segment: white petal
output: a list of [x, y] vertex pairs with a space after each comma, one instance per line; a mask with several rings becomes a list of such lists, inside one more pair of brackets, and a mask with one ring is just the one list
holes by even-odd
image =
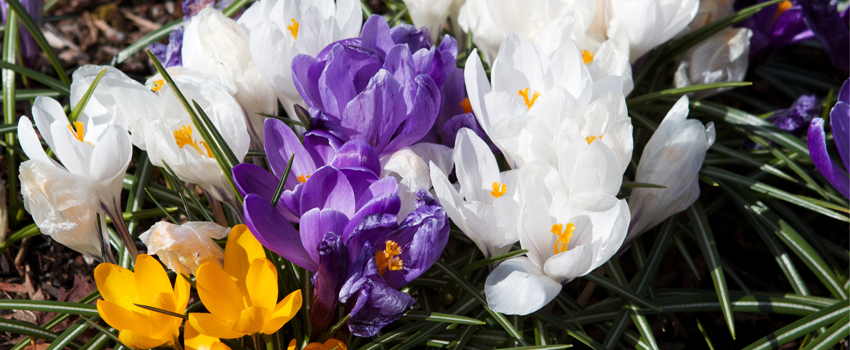
[[91, 160], [89, 173], [98, 190], [102, 203], [116, 203], [120, 204], [120, 196], [122, 189], [124, 177], [132, 156], [132, 146], [127, 133], [125, 129], [117, 125], [112, 125], [104, 134], [99, 143], [95, 146], [91, 156]]
[[553, 300], [562, 289], [561, 284], [547, 277], [540, 268], [531, 263], [528, 258], [520, 257], [505, 261], [490, 273], [485, 282], [485, 289], [488, 305], [493, 311], [511, 315], [527, 315], [540, 309]]
[[69, 125], [67, 118], [61, 105], [55, 100], [49, 97], [41, 96], [35, 98], [32, 110], [33, 118], [36, 125], [42, 137], [51, 149], [55, 150], [55, 146], [53, 134], [51, 128], [51, 124], [58, 121], [63, 121]]
[[544, 76], [545, 68], [540, 56], [536, 49], [521, 32], [514, 32], [508, 35], [499, 50], [499, 54], [492, 64], [491, 75], [493, 90], [511, 93], [526, 89], [537, 91], [546, 91], [550, 87], [545, 85]]
[[552, 225], [552, 220], [549, 214], [549, 206], [542, 195], [537, 195], [528, 199], [523, 207], [519, 217], [517, 228], [519, 239], [522, 247], [529, 250], [527, 255], [531, 262], [539, 268], [543, 267], [545, 261], [554, 254], [554, 243], [557, 237], [551, 233]]
[[47, 164], [56, 164], [52, 159], [48, 157], [42, 146], [29, 118], [25, 117], [20, 117], [18, 124], [18, 138], [24, 152], [28, 158], [41, 161]]
[[488, 145], [469, 129], [463, 128], [457, 134], [455, 145], [454, 161], [457, 169], [456, 174], [466, 201], [477, 201], [490, 204], [494, 198], [491, 194], [493, 190], [493, 184], [500, 181], [498, 165]]
[[422, 142], [409, 146], [410, 150], [414, 152], [418, 156], [428, 165], [432, 162], [438, 166], [443, 173], [451, 173], [453, 166], [453, 149], [449, 147], [439, 144]]
[[477, 119], [483, 130], [489, 134], [488, 130], [491, 125], [490, 118], [483, 100], [487, 94], [491, 92], [491, 87], [481, 61], [475, 48], [467, 59], [464, 69], [464, 79], [471, 106]]

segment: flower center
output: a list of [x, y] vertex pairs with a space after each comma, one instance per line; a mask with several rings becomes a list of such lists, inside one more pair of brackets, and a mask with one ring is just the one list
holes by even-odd
[[385, 250], [377, 252], [375, 256], [377, 266], [379, 274], [383, 276], [386, 271], [398, 271], [403, 269], [403, 262], [399, 256], [402, 251], [401, 247], [396, 242], [388, 239], [385, 243]]
[[599, 136], [592, 136], [592, 135], [585, 138], [585, 139], [588, 144], [589, 145], [598, 138], [598, 139], [602, 140], [601, 139], [603, 135], [600, 134]]
[[154, 85], [151, 90], [154, 92], [159, 92], [164, 84], [164, 80], [156, 80], [155, 82], [154, 80]]
[[534, 91], [532, 95], [531, 99], [529, 99], [529, 88], [526, 88], [518, 91], [518, 94], [523, 97], [524, 101], [524, 102], [529, 109], [532, 107], [536, 100], [541, 94], [540, 92]]
[[493, 190], [489, 193], [496, 198], [498, 198], [502, 196], [506, 193], [507, 187], [506, 185], [499, 182], [493, 182], [492, 185]]
[[77, 140], [81, 142], [85, 142], [84, 139], [84, 123], [79, 121], [75, 121], [74, 123], [73, 121], [73, 128], [69, 123], [68, 127], [69, 129]]
[[781, 2], [777, 5], [777, 9], [771, 22], [771, 26], [772, 26], [779, 16], [793, 6], [791, 2], [787, 0]]
[[304, 175], [302, 174], [297, 176], [297, 180], [301, 183], [305, 183], [310, 177], [312, 175], [306, 174], [308, 175]]
[[[185, 146], [188, 145], [195, 149], [200, 155], [207, 155], [211, 158], [215, 158], [213, 154], [207, 144], [203, 141], [193, 140], [192, 135], [192, 128], [190, 123], [186, 125], [182, 125], [180, 129], [174, 131], [174, 136], [177, 144], [181, 149]], [[206, 154], [203, 151], [200, 146], [203, 146], [206, 150]]]
[[594, 54], [587, 50], [582, 49], [581, 51], [581, 55], [584, 63], [587, 64], [589, 64], [593, 62], [594, 58]]
[[463, 113], [470, 113], [473, 111], [469, 98], [466, 98], [460, 102], [460, 106], [462, 107], [463, 111]]
[[294, 19], [291, 19], [292, 24], [291, 25], [287, 25], [286, 27], [291, 33], [293, 37], [293, 38], [297, 40], [297, 36], [299, 29], [300, 24]]
[[554, 254], [558, 254], [567, 250], [568, 243], [572, 240], [573, 234], [572, 234], [575, 230], [575, 225], [572, 223], [568, 223], [565, 229], [564, 229], [562, 224], [558, 223], [553, 225], [551, 229], [551, 233], [559, 237], [554, 245]]

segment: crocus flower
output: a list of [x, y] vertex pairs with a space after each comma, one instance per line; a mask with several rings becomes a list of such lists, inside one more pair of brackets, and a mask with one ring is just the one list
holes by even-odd
[[[169, 35], [167, 44], [157, 43], [153, 43], [149, 45], [149, 49], [154, 56], [162, 63], [165, 68], [168, 68], [176, 66], [182, 66], [182, 51], [184, 28], [181, 26], [172, 30]], [[188, 2], [189, 1], [185, 1], [184, 4]]]
[[451, 7], [457, 0], [439, 0], [435, 1], [423, 0], [403, 0], [406, 6], [414, 26], [419, 27], [427, 27], [431, 35], [430, 39], [432, 43], [436, 43], [439, 37], [450, 11]]
[[838, 101], [830, 112], [830, 124], [833, 137], [841, 159], [844, 165], [843, 170], [833, 162], [827, 150], [824, 128], [824, 120], [820, 118], [814, 118], [809, 127], [807, 141], [810, 155], [818, 170], [838, 191], [846, 197], [850, 198], [850, 179], [848, 175], [850, 171], [850, 78], [843, 83], [838, 96]]
[[624, 247], [642, 233], [660, 223], [666, 218], [687, 208], [699, 197], [698, 174], [704, 160], [707, 149], [715, 142], [715, 130], [712, 122], [705, 126], [698, 120], [687, 119], [689, 99], [684, 95], [670, 110], [644, 148], [637, 170], [635, 181], [666, 186], [668, 188], [636, 188], [632, 190], [629, 202], [632, 217], [628, 235]]
[[456, 190], [444, 172], [436, 165], [431, 165], [430, 172], [436, 196], [452, 221], [471, 239], [487, 258], [506, 253], [517, 240], [516, 227], [517, 218], [520, 208], [515, 170], [500, 173], [496, 160], [486, 143], [468, 129], [462, 129], [458, 134], [455, 145], [454, 162], [460, 189]]
[[261, 0], [256, 2], [243, 13], [238, 22], [250, 31], [250, 53], [262, 78], [274, 91], [289, 116], [295, 118], [294, 104], [303, 104], [303, 100], [296, 89], [292, 75], [292, 59], [300, 54], [317, 56], [323, 48], [336, 41], [356, 37], [360, 31], [363, 22], [360, 2], [353, 0], [340, 0], [335, 3], [331, 0], [310, 1], [304, 2], [292, 0]]
[[124, 344], [135, 349], [148, 349], [164, 346], [172, 346], [179, 335], [179, 328], [182, 322], [180, 318], [142, 308], [136, 305], [144, 305], [179, 314], [184, 313], [188, 303], [190, 291], [190, 283], [181, 275], [177, 276], [173, 287], [163, 267], [153, 257], [143, 254], [137, 257], [134, 272], [117, 265], [106, 263], [98, 265], [94, 272], [96, 284], [103, 299], [97, 302], [98, 313], [107, 324], [120, 331], [119, 340]]
[[666, 42], [678, 34], [690, 24], [698, 11], [699, 0], [668, 1], [656, 0], [608, 0], [603, 9], [597, 9], [597, 11], [604, 11], [608, 31], [620, 27], [624, 29], [629, 39], [631, 53], [630, 58], [633, 63], [642, 56], [657, 46]]
[[336, 132], [342, 142], [354, 139], [367, 141], [381, 157], [415, 143], [424, 137], [432, 127], [439, 111], [441, 100], [439, 87], [444, 83], [447, 71], [455, 71], [456, 43], [452, 38], [445, 38], [439, 48], [430, 46], [427, 29], [414, 30], [412, 26], [400, 25], [390, 29], [383, 17], [376, 15], [369, 18], [364, 25], [360, 37], [328, 45], [316, 58], [306, 55], [298, 55], [293, 61], [292, 71], [296, 87], [310, 109], [314, 122], [314, 127]]
[[[801, 6], [790, 1], [784, 1], [778, 4], [769, 6], [764, 8], [752, 16], [737, 24], [736, 26], [750, 28], [753, 32], [750, 47], [750, 59], [753, 64], [758, 64], [764, 62], [785, 46], [811, 39], [813, 35], [803, 20]], [[735, 2], [736, 11], [767, 0], [739, 0]]]
[[184, 345], [186, 350], [230, 350], [231, 348], [223, 343], [217, 338], [201, 334], [200, 334], [188, 321], [184, 327]]
[[262, 116], [256, 113], [277, 115], [277, 105], [274, 92], [270, 86], [266, 83], [251, 56], [249, 46], [249, 33], [242, 25], [224, 15], [216, 8], [208, 7], [191, 18], [185, 27], [181, 52], [182, 65], [200, 73], [205, 78], [215, 78], [234, 90], [233, 97], [241, 106], [254, 149], [261, 149], [263, 137], [262, 132]]
[[[766, 120], [781, 129], [796, 136], [800, 137], [808, 131], [809, 125], [813, 118], [821, 115], [821, 110], [822, 106], [816, 95], [802, 95], [795, 100], [789, 108], [781, 109], [776, 111], [770, 116]], [[760, 149], [761, 146], [750, 140], [746, 140], [741, 148], [744, 149]]]
[[[137, 254], [134, 242], [130, 236], [123, 219], [120, 199], [124, 176], [132, 155], [132, 147], [126, 129], [110, 121], [97, 120], [81, 114], [80, 119], [71, 125], [58, 101], [48, 97], [37, 97], [33, 107], [33, 116], [43, 139], [54, 152], [61, 164], [50, 158], [42, 147], [29, 118], [24, 117], [19, 120], [18, 131], [22, 149], [30, 160], [21, 164], [20, 177], [25, 206], [43, 230], [61, 242], [67, 239], [73, 248], [87, 255], [101, 250], [86, 245], [95, 240], [84, 238], [85, 232], [96, 237], [98, 233], [92, 229], [92, 210], [110, 217], [118, 234], [126, 244], [132, 256]], [[69, 209], [58, 205], [63, 202], [74, 207]], [[70, 221], [76, 224], [72, 226], [57, 225]], [[75, 213], [81, 214], [81, 218], [67, 217]], [[76, 196], [75, 200], [62, 196], [66, 195]], [[102, 246], [109, 247], [105, 238]], [[86, 125], [96, 126], [87, 130]]]
[[[680, 88], [692, 85], [716, 83], [735, 81], [741, 81], [746, 74], [748, 68], [750, 39], [752, 32], [749, 28], [727, 28], [722, 31], [701, 42], [678, 57], [679, 65], [674, 77], [675, 87]], [[723, 88], [697, 91], [692, 94], [695, 99], [702, 99], [732, 88]]]
[[196, 283], [199, 296], [209, 313], [189, 313], [189, 324], [200, 333], [211, 337], [230, 339], [261, 333], [272, 334], [276, 332], [296, 314], [301, 307], [302, 299], [300, 290], [293, 291], [278, 303], [278, 276], [274, 264], [266, 258], [264, 248], [254, 237], [245, 225], [237, 225], [231, 231], [226, 245], [223, 266], [215, 261], [207, 262], [200, 266], [196, 275]]
[[799, 0], [798, 2], [802, 8], [803, 20], [821, 44], [827, 57], [834, 67], [838, 68], [846, 74], [850, 68], [850, 29], [848, 29], [848, 12], [847, 8], [843, 13], [839, 13], [837, 7], [837, 1], [825, 1]]
[[[31, 68], [35, 67], [35, 65], [40, 49], [36, 41], [25, 27], [18, 16], [19, 49], [22, 56], [20, 59], [24, 66]], [[36, 27], [40, 28], [42, 22], [44, 1], [38, 0], [21, 0], [20, 3], [35, 23]], [[0, 0], [0, 13], [2, 13], [2, 22], [5, 26], [10, 9], [4, 0]]]
[[[315, 342], [307, 344], [302, 350], [345, 350], [347, 349], [344, 342], [336, 339], [329, 339], [323, 343]], [[296, 343], [295, 339], [292, 339], [288, 345], [287, 350], [297, 350]]]
[[735, 0], [700, 0], [698, 10], [694, 18], [688, 26], [691, 32], [703, 27], [715, 21], [726, 17], [734, 13], [734, 6]]
[[229, 233], [229, 229], [210, 222], [188, 222], [181, 225], [177, 225], [163, 221], [155, 223], [148, 231], [141, 234], [139, 238], [146, 245], [148, 254], [157, 255], [166, 266], [177, 273], [187, 275], [195, 273], [200, 265], [208, 261], [216, 261], [220, 263], [224, 257], [224, 250], [212, 239], [222, 239]]
[[[550, 302], [560, 293], [562, 286], [577, 277], [584, 276], [609, 260], [621, 246], [629, 223], [628, 206], [625, 201], [607, 194], [585, 194], [572, 197], [561, 205], [550, 205], [543, 195], [535, 195], [526, 202], [519, 215], [518, 234], [522, 248], [530, 250], [526, 256], [509, 259], [492, 271], [485, 281], [485, 292], [489, 307], [498, 312], [515, 315], [526, 315], [538, 310]], [[552, 193], [554, 197], [560, 194]]]

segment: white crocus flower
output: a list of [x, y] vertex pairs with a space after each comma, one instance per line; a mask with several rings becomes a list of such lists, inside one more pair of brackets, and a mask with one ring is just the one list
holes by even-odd
[[[68, 242], [72, 248], [84, 253], [93, 255], [101, 250], [89, 244], [98, 241], [98, 233], [93, 224], [95, 211], [109, 216], [122, 239], [126, 242], [132, 256], [137, 254], [133, 241], [128, 232], [122, 216], [121, 195], [124, 177], [132, 155], [132, 146], [126, 130], [109, 120], [91, 120], [85, 115], [80, 115], [80, 120], [70, 124], [61, 106], [56, 100], [46, 97], [37, 97], [33, 107], [33, 117], [43, 139], [55, 153], [59, 163], [51, 159], [43, 149], [29, 119], [24, 117], [19, 120], [18, 131], [22, 148], [30, 160], [22, 164], [20, 178], [27, 210], [32, 213], [40, 228], [61, 243]], [[85, 128], [89, 124], [93, 130]], [[80, 217], [73, 217], [77, 213]], [[98, 124], [103, 121], [107, 124]]]
[[455, 0], [404, 0], [414, 26], [418, 28], [424, 26], [428, 28], [430, 33], [432, 43], [437, 43], [451, 8]]
[[148, 231], [141, 234], [139, 238], [146, 245], [148, 254], [157, 255], [166, 266], [177, 273], [188, 275], [195, 273], [200, 265], [208, 261], [217, 261], [220, 265], [224, 258], [224, 250], [212, 239], [221, 239], [227, 236], [230, 229], [211, 222], [188, 222], [181, 225], [177, 225], [163, 221], [155, 223]]
[[355, 0], [338, 0], [335, 5], [333, 0], [260, 0], [247, 9], [238, 21], [250, 31], [250, 54], [256, 64], [262, 78], [273, 90], [291, 118], [295, 118], [294, 104], [305, 104], [294, 86], [291, 70], [292, 59], [300, 53], [315, 57], [328, 45], [339, 40], [358, 37], [363, 22], [360, 2]]
[[398, 181], [398, 193], [402, 204], [397, 215], [400, 224], [415, 208], [419, 190], [429, 190], [432, 185], [429, 169], [429, 165], [438, 168], [445, 173], [451, 173], [453, 149], [440, 144], [426, 143], [422, 142], [401, 149], [380, 159], [382, 167], [380, 177], [392, 176]]
[[469, 129], [463, 128], [458, 132], [455, 144], [454, 162], [460, 189], [458, 190], [450, 183], [445, 172], [432, 163], [429, 171], [437, 199], [444, 208], [452, 221], [471, 239], [487, 258], [506, 253], [518, 239], [516, 231], [516, 222], [520, 207], [518, 201], [519, 189], [516, 183], [516, 170], [500, 173], [496, 160], [487, 144]]
[[632, 190], [629, 201], [632, 214], [632, 219], [626, 244], [642, 233], [658, 224], [671, 215], [683, 211], [699, 197], [698, 173], [702, 166], [707, 149], [715, 142], [715, 130], [712, 122], [705, 126], [698, 120], [687, 119], [689, 99], [684, 95], [670, 110], [644, 148], [637, 170], [635, 181], [662, 185], [668, 187], [663, 189], [653, 188], [636, 188]]
[[632, 63], [657, 46], [670, 40], [688, 26], [696, 15], [699, 5], [699, 0], [607, 0], [604, 10], [597, 7], [597, 11], [603, 10], [608, 36], [620, 29], [624, 29], [630, 41], [630, 58]]
[[[745, 77], [748, 67], [748, 61], [750, 42], [752, 35], [752, 30], [748, 28], [727, 28], [722, 31], [701, 42], [679, 56], [679, 66], [674, 76], [675, 86], [679, 88], [692, 85], [739, 81]], [[701, 99], [732, 88], [703, 90], [692, 93], [693, 97], [697, 99]]]
[[734, 0], [700, 0], [699, 8], [695, 17], [688, 26], [691, 31], [695, 31], [712, 22], [730, 15], [734, 13]]
[[[557, 164], [554, 157], [553, 133], [561, 122], [572, 114], [583, 114], [593, 95], [591, 77], [575, 44], [569, 39], [550, 55], [546, 56], [520, 32], [512, 32], [502, 45], [491, 69], [492, 86], [487, 80], [482, 63], [475, 50], [467, 60], [464, 74], [471, 107], [482, 128], [502, 151], [513, 169], [533, 159], [515, 159], [518, 154], [506, 150], [526, 147], [538, 159], [543, 159], [553, 164]], [[532, 131], [519, 135], [515, 133], [521, 125]]]
[[[249, 45], [249, 32], [243, 26], [211, 7], [207, 7], [189, 20], [185, 27], [181, 56], [183, 66], [199, 72], [206, 78], [217, 78], [220, 82], [234, 89], [233, 96], [240, 105], [246, 120], [253, 148], [262, 149], [264, 117], [256, 113], [277, 114], [277, 104], [274, 91], [265, 81], [260, 66], [253, 61]], [[283, 66], [283, 62], [278, 61], [273, 64]], [[268, 62], [258, 62], [262, 64], [271, 64]]]
[[543, 195], [537, 195], [528, 199], [519, 215], [517, 229], [521, 246], [528, 251], [527, 256], [510, 259], [504, 262], [491, 272], [485, 283], [485, 292], [489, 307], [495, 311], [513, 315], [526, 315], [538, 310], [553, 300], [560, 292], [563, 285], [578, 277], [584, 276], [609, 260], [619, 249], [625, 237], [629, 221], [629, 209], [625, 201], [606, 194], [583, 194], [557, 204], [547, 202]]

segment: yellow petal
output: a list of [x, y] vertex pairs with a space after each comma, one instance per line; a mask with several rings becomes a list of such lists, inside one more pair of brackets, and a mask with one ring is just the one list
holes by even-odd
[[278, 296], [278, 280], [275, 267], [271, 261], [264, 258], [260, 258], [253, 261], [246, 277], [246, 286], [250, 301], [249, 305], [261, 307], [271, 311], [275, 309]]
[[[151, 338], [166, 339], [171, 339], [176, 338], [179, 334], [179, 327], [183, 319], [177, 317], [154, 311], [149, 311], [150, 328], [149, 335]], [[158, 294], [149, 306], [168, 311], [177, 313], [174, 297], [171, 292]]]
[[176, 307], [177, 313], [184, 313], [187, 306], [190, 295], [190, 284], [182, 274], [178, 274], [174, 286], [173, 293], [176, 299]]
[[329, 339], [323, 344], [325, 349], [330, 350], [330, 349], [341, 350], [347, 350], [344, 342], [341, 341], [337, 339]]
[[208, 262], [201, 265], [196, 272], [196, 287], [201, 300], [207, 309], [217, 317], [231, 324], [236, 322], [239, 318], [244, 306], [242, 294], [236, 284], [228, 274], [215, 262]]
[[164, 341], [159, 339], [154, 339], [145, 337], [138, 334], [134, 332], [127, 330], [122, 330], [119, 335], [119, 340], [124, 344], [132, 348], [137, 349], [149, 349], [161, 346], [171, 342], [171, 340]]
[[98, 300], [97, 305], [98, 313], [105, 322], [114, 328], [122, 331], [127, 330], [131, 330], [137, 333], [148, 336], [149, 319], [142, 315], [121, 307], [119, 304], [103, 300]]
[[224, 270], [236, 278], [241, 280], [246, 276], [252, 262], [258, 258], [265, 258], [265, 252], [262, 246], [248, 229], [246, 225], [236, 225], [230, 232], [225, 250], [224, 265]]
[[294, 339], [292, 339], [288, 345], [287, 348], [287, 350], [296, 350], [296, 340]]
[[149, 305], [159, 293], [173, 293], [172, 287], [165, 270], [161, 264], [154, 258], [148, 255], [142, 254], [137, 257], [135, 265], [135, 276], [134, 278], [138, 296], [136, 302], [142, 304]]
[[126, 309], [132, 309], [136, 296], [136, 290], [133, 272], [117, 265], [108, 263], [103, 263], [97, 266], [94, 273], [96, 284], [104, 300], [115, 303]]
[[231, 339], [242, 337], [247, 334], [233, 331], [233, 323], [229, 323], [216, 317], [212, 314], [204, 313], [189, 313], [189, 324], [200, 333], [209, 336], [218, 338]]
[[223, 350], [230, 349], [229, 347], [220, 342], [220, 338], [213, 337], [199, 333], [191, 324], [191, 322], [187, 322], [184, 331], [184, 345], [186, 350]]
[[296, 290], [285, 297], [282, 301], [278, 303], [270, 319], [265, 325], [262, 332], [266, 334], [272, 334], [278, 330], [298, 313], [302, 305], [302, 297], [301, 290]]
[[234, 331], [241, 332], [248, 334], [253, 334], [258, 333], [262, 330], [264, 325], [271, 315], [271, 310], [264, 308], [255, 306], [251, 306], [242, 312], [239, 319], [236, 323], [233, 328]]

